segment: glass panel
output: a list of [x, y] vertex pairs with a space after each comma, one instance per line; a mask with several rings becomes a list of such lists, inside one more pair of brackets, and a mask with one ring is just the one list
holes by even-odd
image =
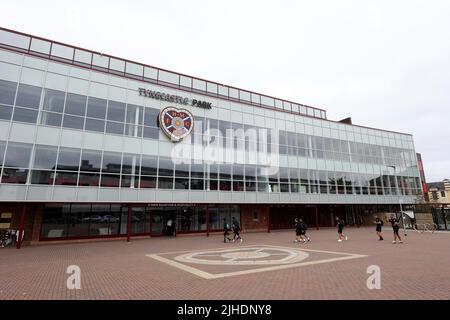
[[0, 30], [0, 42], [7, 45], [20, 48], [27, 50], [28, 50], [29, 45], [30, 37], [2, 30]]
[[207, 83], [207, 92], [210, 93], [217, 94], [218, 92], [218, 88], [217, 84], [212, 83], [208, 82]]
[[143, 73], [143, 67], [144, 66], [129, 62], [126, 62], [126, 72], [130, 74], [136, 75], [137, 76], [142, 77]]
[[145, 126], [148, 126], [157, 127], [158, 123], [159, 110], [157, 109], [149, 108], [145, 108], [144, 123]]
[[125, 69], [125, 61], [116, 59], [114, 58], [110, 58], [110, 62], [109, 67], [111, 70], [119, 71], [119, 72], [123, 73]]
[[79, 171], [80, 151], [79, 149], [64, 148], [60, 148], [58, 158], [58, 163], [57, 168], [58, 170], [73, 171]]
[[184, 76], [181, 75], [180, 78], [180, 85], [185, 87], [190, 88], [192, 87], [192, 78]]
[[49, 89], [45, 89], [44, 92], [44, 102], [43, 109], [49, 111], [62, 113], [63, 111], [64, 106], [65, 92], [56, 90]]
[[140, 181], [140, 188], [156, 188], [157, 183], [157, 179], [156, 177], [146, 176], [141, 176]]
[[158, 70], [154, 68], [148, 67], [144, 67], [144, 77], [147, 78], [156, 80], [157, 78]]
[[16, 93], [17, 83], [3, 80], [0, 80], [0, 104], [12, 105], [14, 104], [15, 94]]
[[16, 103], [17, 106], [32, 108], [37, 109], [39, 108], [41, 93], [42, 88], [34, 86], [22, 84], [19, 84]]
[[13, 119], [15, 121], [32, 123], [36, 123], [38, 112], [37, 110], [33, 110], [21, 108], [16, 107], [14, 110]]
[[97, 150], [84, 150], [82, 151], [81, 162], [81, 171], [98, 172], [100, 172], [102, 157], [102, 152]]
[[229, 88], [229, 97], [232, 98], [239, 99], [239, 94], [238, 90], [233, 88]]
[[45, 146], [40, 145], [36, 145], [35, 150], [34, 161], [33, 168], [37, 169], [41, 169], [54, 170], [56, 166], [57, 151], [57, 147]]
[[6, 120], [10, 120], [12, 115], [13, 109], [13, 107], [6, 106], [2, 105], [0, 105], [0, 119]]
[[129, 174], [139, 174], [139, 170], [140, 168], [139, 164], [140, 160], [140, 156], [139, 155], [129, 154], [125, 154], [123, 155], [122, 166], [122, 173]]
[[86, 96], [70, 93], [67, 94], [65, 112], [67, 114], [85, 116], [86, 108], [86, 101], [87, 97]]
[[28, 169], [4, 168], [3, 170], [2, 179], [2, 183], [10, 183], [25, 184], [27, 179], [28, 173]]
[[85, 130], [100, 132], [102, 132], [103, 134], [105, 127], [105, 121], [103, 120], [98, 120], [94, 119], [86, 118], [85, 125]]
[[94, 54], [92, 64], [95, 66], [101, 67], [106, 69], [108, 68], [109, 58], [105, 56], [101, 56], [97, 54]]
[[246, 101], [250, 102], [250, 92], [245, 91], [241, 90], [239, 91], [240, 97], [240, 99]]
[[52, 45], [51, 51], [51, 55], [69, 60], [71, 60], [73, 59], [74, 49], [69, 47], [54, 43]]
[[253, 103], [260, 104], [261, 100], [261, 99], [260, 95], [252, 93], [251, 96], [251, 102]]
[[141, 166], [141, 174], [146, 175], [156, 175], [157, 173], [157, 158], [155, 157], [144, 155], [142, 155]]
[[28, 168], [31, 152], [32, 145], [29, 144], [13, 143], [10, 142], [8, 145], [5, 159], [4, 164], [5, 167], [17, 167]]
[[159, 130], [158, 128], [150, 127], [144, 127], [144, 129], [143, 134], [144, 138], [158, 139], [159, 137]]
[[52, 113], [47, 112], [43, 112], [41, 115], [41, 123], [47, 125], [55, 126], [60, 127], [62, 122], [62, 114]]
[[32, 38], [30, 49], [31, 51], [35, 51], [40, 53], [47, 54], [47, 56], [50, 52], [50, 48], [51, 44], [50, 42], [34, 38]]
[[31, 182], [32, 184], [36, 184], [53, 185], [54, 176], [54, 171], [34, 170], [31, 173]]
[[143, 112], [143, 108], [142, 106], [138, 106], [129, 104], [127, 105], [126, 118], [126, 123], [137, 124], [142, 124]]
[[114, 101], [109, 101], [108, 105], [107, 118], [109, 120], [124, 122], [125, 117], [126, 105], [123, 103], [118, 102]]
[[82, 62], [80, 63], [91, 65], [92, 53], [83, 50], [77, 49], [75, 49], [75, 61]]
[[97, 98], [89, 97], [88, 101], [87, 110], [87, 117], [89, 117], [101, 119], [105, 119], [107, 106], [107, 100]]
[[121, 155], [120, 153], [108, 152], [104, 152], [103, 159], [102, 172], [113, 173], [120, 173], [121, 165]]
[[124, 124], [122, 123], [117, 122], [107, 121], [106, 126], [106, 133], [117, 134], [123, 134], [124, 132]]
[[64, 115], [63, 122], [63, 127], [67, 128], [78, 129], [82, 130], [84, 125], [84, 117], [72, 116], [68, 115]]
[[102, 174], [101, 177], [101, 186], [104, 187], [119, 187], [120, 185], [120, 175]]
[[161, 176], [173, 176], [174, 166], [174, 164], [172, 160], [167, 158], [162, 158], [162, 156], [159, 160], [159, 171], [158, 175]]
[[196, 79], [194, 77], [193, 82], [193, 89], [201, 90], [202, 91], [206, 91], [206, 82], [202, 80]]
[[274, 107], [275, 102], [274, 99], [266, 96], [261, 96], [261, 104], [272, 107]]
[[218, 91], [219, 95], [225, 96], [228, 97], [228, 87], [219, 85], [218, 87]]
[[158, 188], [161, 189], [173, 189], [173, 178], [158, 177]]
[[81, 186], [99, 186], [100, 178], [100, 174], [90, 173], [86, 173], [82, 172], [79, 174], [79, 178], [78, 185]]
[[159, 70], [159, 81], [165, 82], [177, 85], [179, 85], [179, 75], [174, 73], [165, 71], [163, 70]]

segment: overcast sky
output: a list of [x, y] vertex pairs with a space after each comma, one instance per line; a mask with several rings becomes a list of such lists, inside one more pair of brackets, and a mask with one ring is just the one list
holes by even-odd
[[2, 1], [0, 16], [0, 25], [9, 28], [167, 69], [325, 109], [329, 120], [338, 120], [351, 116], [354, 124], [414, 134], [416, 151], [422, 153], [427, 181], [439, 181], [450, 176], [450, 1], [247, 1], [243, 0], [203, 1], [91, 1], [24, 1]]

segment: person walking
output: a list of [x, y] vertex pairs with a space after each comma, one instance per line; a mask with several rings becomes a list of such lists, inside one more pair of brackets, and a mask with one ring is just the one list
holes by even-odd
[[223, 225], [224, 233], [224, 243], [232, 241], [232, 240], [229, 236], [230, 226], [226, 220], [226, 218], [223, 219], [224, 223]]
[[399, 219], [398, 219], [392, 214], [390, 219], [387, 221], [391, 223], [393, 230], [394, 235], [394, 239], [391, 243], [396, 244], [398, 238], [398, 243], [402, 244], [403, 242], [399, 234]]
[[306, 223], [301, 219], [299, 219], [299, 222], [301, 226], [301, 237], [304, 241], [305, 242], [309, 242], [312, 240], [306, 235], [306, 231], [308, 227]]
[[379, 237], [379, 241], [385, 240], [384, 239], [382, 235], [382, 227], [384, 223], [383, 222], [378, 216], [375, 216], [375, 220], [374, 222], [376, 225], [376, 233]]
[[301, 223], [300, 223], [298, 218], [296, 218], [294, 219], [295, 231], [296, 237], [294, 241], [294, 243], [298, 243], [304, 241], [302, 238], [301, 233], [301, 227], [302, 229]]
[[236, 217], [232, 217], [232, 227], [234, 235], [233, 238], [233, 242], [240, 240], [240, 242], [243, 242], [243, 240], [241, 236], [240, 235], [240, 226], [238, 222], [235, 218]]
[[336, 217], [336, 221], [338, 229], [338, 242], [342, 242], [344, 240], [348, 240], [348, 238], [347, 236], [343, 234], [344, 222], [343, 220], [338, 217]]

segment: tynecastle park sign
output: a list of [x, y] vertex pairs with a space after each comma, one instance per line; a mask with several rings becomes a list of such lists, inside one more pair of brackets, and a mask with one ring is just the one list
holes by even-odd
[[194, 99], [190, 99], [185, 97], [175, 95], [171, 95], [156, 91], [148, 90], [143, 88], [139, 88], [139, 95], [159, 100], [167, 101], [180, 104], [193, 106], [206, 109], [211, 109], [212, 107], [212, 103], [207, 102]]

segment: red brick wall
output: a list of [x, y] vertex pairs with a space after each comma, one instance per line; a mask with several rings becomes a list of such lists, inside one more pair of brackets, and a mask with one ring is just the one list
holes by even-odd
[[[267, 231], [267, 223], [266, 219], [267, 205], [241, 205], [241, 226], [242, 230], [246, 232], [259, 231]], [[253, 219], [256, 212], [257, 219]]]

